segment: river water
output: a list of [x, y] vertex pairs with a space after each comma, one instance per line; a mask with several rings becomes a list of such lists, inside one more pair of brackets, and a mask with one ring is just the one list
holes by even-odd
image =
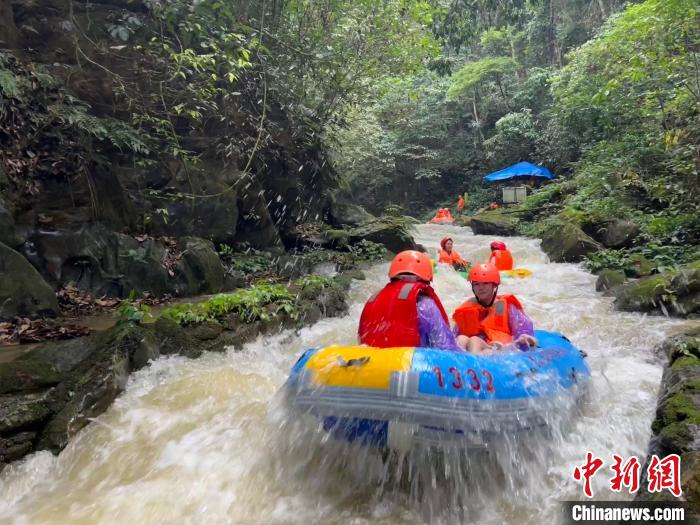
[[[79, 434], [57, 458], [44, 451], [6, 468], [0, 475], [0, 524], [51, 524], [393, 524], [435, 522], [495, 523], [527, 523], [558, 522], [558, 500], [582, 499], [582, 489], [570, 474], [589, 450], [610, 464], [612, 453], [644, 460], [663, 364], [651, 349], [666, 336], [680, 330], [686, 322], [613, 311], [611, 300], [594, 291], [595, 278], [574, 264], [548, 264], [537, 240], [514, 237], [506, 239], [518, 266], [533, 270], [531, 278], [505, 280], [499, 292], [516, 294], [538, 328], [562, 332], [587, 353], [593, 376], [589, 401], [566, 432], [551, 436], [538, 452], [520, 454], [517, 442], [495, 452], [511, 456], [500, 482], [490, 482], [487, 459], [462, 487], [459, 499], [433, 497], [441, 491], [440, 482], [433, 477], [432, 496], [415, 494], [398, 486], [390, 490], [378, 480], [386, 476], [386, 467], [377, 453], [354, 450], [341, 460], [327, 457], [333, 446], [317, 436], [291, 435], [280, 414], [282, 410], [276, 394], [297, 357], [306, 347], [355, 343], [358, 318], [365, 300], [386, 282], [387, 263], [367, 270], [367, 280], [353, 283], [349, 316], [323, 320], [296, 333], [291, 331], [250, 343], [242, 351], [203, 355], [200, 359], [163, 358], [131, 376], [128, 387], [110, 409]], [[416, 238], [434, 254], [443, 235], [451, 235], [464, 258], [478, 262], [488, 258], [490, 236], [474, 236], [468, 228], [418, 225]], [[436, 276], [435, 287], [449, 313], [470, 294], [464, 280], [444, 267]], [[597, 499], [631, 498], [609, 492], [609, 471], [602, 471], [592, 480]]]

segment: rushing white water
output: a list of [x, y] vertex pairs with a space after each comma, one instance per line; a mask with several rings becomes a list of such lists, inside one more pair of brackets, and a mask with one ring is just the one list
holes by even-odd
[[[365, 300], [386, 282], [387, 264], [374, 266], [350, 291], [351, 312], [343, 318], [324, 320], [297, 333], [291, 331], [250, 343], [241, 351], [205, 355], [197, 360], [164, 357], [132, 376], [126, 391], [109, 410], [79, 434], [57, 458], [43, 451], [0, 472], [0, 523], [35, 524], [175, 524], [309, 524], [422, 523], [428, 520], [473, 523], [537, 523], [558, 521], [558, 500], [582, 498], [581, 488], [570, 476], [575, 465], [582, 464], [587, 450], [610, 462], [612, 453], [644, 459], [661, 373], [661, 361], [650, 350], [667, 335], [680, 329], [684, 322], [613, 311], [610, 299], [594, 292], [595, 277], [573, 264], [548, 264], [535, 239], [507, 238], [517, 264], [535, 272], [529, 279], [505, 281], [500, 291], [516, 293], [538, 328], [560, 331], [588, 353], [593, 375], [591, 401], [565, 434], [551, 436], [552, 442], [541, 448], [506, 442], [490, 453], [508, 456], [507, 469], [497, 474], [491, 458], [474, 453], [463, 465], [441, 462], [452, 469], [463, 469], [463, 485], [444, 489], [459, 494], [439, 499], [441, 478], [450, 473], [430, 471], [434, 458], [428, 455], [417, 459], [430, 472], [433, 497], [426, 499], [407, 489], [381, 482], [401, 468], [411, 469], [419, 466], [388, 466], [376, 452], [347, 448], [340, 459], [330, 456], [334, 446], [318, 435], [295, 434], [280, 415], [282, 410], [276, 395], [296, 357], [307, 347], [354, 343], [358, 318]], [[451, 235], [464, 258], [478, 262], [487, 259], [490, 236], [474, 236], [469, 229], [446, 226], [419, 226], [417, 239], [434, 253], [442, 236]], [[434, 283], [449, 312], [470, 295], [465, 281], [451, 270], [441, 269]], [[625, 498], [608, 491], [609, 472], [601, 472], [592, 483], [598, 499]]]

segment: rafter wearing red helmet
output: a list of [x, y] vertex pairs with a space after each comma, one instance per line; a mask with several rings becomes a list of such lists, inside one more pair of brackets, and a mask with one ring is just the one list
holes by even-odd
[[514, 262], [512, 254], [503, 242], [499, 241], [495, 241], [490, 244], [491, 252], [489, 263], [493, 264], [499, 271], [503, 271], [512, 270], [514, 267]]
[[526, 315], [518, 299], [513, 295], [496, 295], [500, 282], [500, 275], [498, 269], [490, 263], [479, 263], [471, 269], [468, 277], [475, 297], [466, 301], [454, 311], [453, 317], [459, 334], [457, 341], [459, 346], [473, 353], [489, 353], [514, 343], [521, 350], [537, 345], [531, 320]]
[[360, 343], [382, 348], [397, 347], [425, 347], [461, 351], [449, 326], [449, 321], [441, 302], [430, 284], [433, 276], [432, 264], [428, 256], [418, 251], [409, 250], [399, 253], [393, 260], [389, 270], [390, 282], [366, 303], [361, 316], [358, 332]]

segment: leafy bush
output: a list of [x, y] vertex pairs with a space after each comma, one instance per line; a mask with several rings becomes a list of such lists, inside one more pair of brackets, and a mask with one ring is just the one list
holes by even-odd
[[219, 249], [219, 255], [228, 272], [241, 272], [245, 274], [255, 274], [269, 271], [272, 266], [272, 262], [269, 258], [264, 256], [239, 253], [235, 252], [231, 247], [225, 244], [220, 244]]
[[366, 260], [370, 262], [384, 260], [387, 255], [387, 250], [384, 245], [363, 239], [359, 242], [349, 248], [353, 255], [360, 259]]

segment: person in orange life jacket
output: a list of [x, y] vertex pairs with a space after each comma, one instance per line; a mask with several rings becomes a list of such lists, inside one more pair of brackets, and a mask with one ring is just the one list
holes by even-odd
[[438, 250], [438, 262], [440, 263], [449, 264], [453, 266], [455, 270], [464, 271], [468, 265], [468, 261], [465, 261], [457, 251], [453, 249], [453, 239], [449, 237], [444, 237], [440, 243], [441, 249]]
[[428, 256], [418, 251], [409, 250], [399, 253], [393, 260], [389, 270], [390, 282], [367, 302], [361, 315], [358, 332], [360, 343], [380, 348], [399, 347], [422, 347], [461, 351], [450, 328], [447, 315], [439, 299], [430, 284], [433, 276], [432, 264]]
[[524, 312], [522, 306], [514, 295], [497, 296], [497, 291], [500, 281], [499, 270], [489, 263], [481, 263], [474, 266], [469, 273], [468, 279], [472, 284], [472, 288], [475, 298], [467, 301], [455, 310], [453, 315], [459, 335], [457, 341], [459, 346], [473, 353], [488, 353], [512, 344], [522, 350], [526, 350], [531, 346], [537, 346], [532, 323]]
[[462, 195], [459, 195], [458, 197], [458, 201], [457, 208], [459, 212], [463, 212], [465, 205], [465, 201]]
[[513, 270], [514, 264], [512, 254], [503, 242], [499, 241], [495, 241], [490, 244], [491, 252], [489, 263], [493, 264], [500, 271]]

